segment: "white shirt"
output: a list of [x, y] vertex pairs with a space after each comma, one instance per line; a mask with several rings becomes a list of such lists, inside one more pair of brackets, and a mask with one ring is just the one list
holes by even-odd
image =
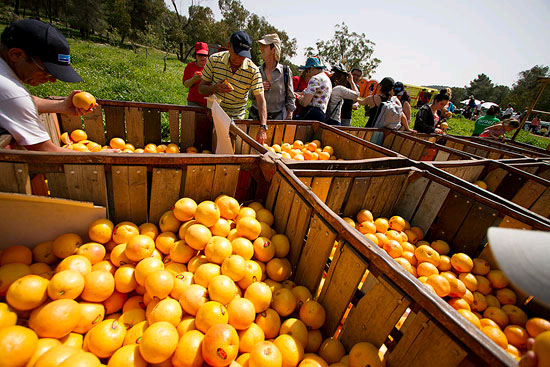
[[354, 91], [344, 86], [339, 85], [333, 88], [332, 91], [328, 106], [327, 111], [331, 116], [327, 115], [327, 120], [332, 119], [336, 121], [341, 121], [341, 111], [343, 103], [339, 103], [344, 99], [349, 99], [355, 101], [359, 96], [359, 92]]
[[509, 107], [505, 110], [504, 115], [512, 115], [514, 111], [512, 107]]
[[41, 143], [50, 139], [50, 137], [42, 123], [38, 115], [37, 109], [29, 91], [23, 85], [17, 76], [4, 60], [0, 57], [0, 128], [11, 134], [18, 144], [23, 146]]

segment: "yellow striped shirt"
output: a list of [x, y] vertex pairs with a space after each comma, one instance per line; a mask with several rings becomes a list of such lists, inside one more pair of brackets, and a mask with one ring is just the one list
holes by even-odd
[[221, 100], [220, 107], [231, 117], [238, 119], [244, 119], [249, 90], [256, 96], [264, 92], [261, 75], [259, 69], [250, 59], [246, 58], [240, 68], [234, 73], [232, 72], [229, 59], [230, 57], [229, 51], [224, 51], [210, 55], [202, 74], [202, 80], [212, 84], [216, 84], [226, 79], [230, 82], [233, 87], [233, 91], [226, 93], [216, 93], [216, 97]]

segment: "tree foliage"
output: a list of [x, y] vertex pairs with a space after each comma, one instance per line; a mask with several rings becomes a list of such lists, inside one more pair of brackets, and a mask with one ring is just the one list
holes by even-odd
[[[508, 96], [503, 100], [505, 104], [511, 103], [516, 111], [522, 111], [528, 108], [539, 89], [541, 84], [537, 82], [537, 77], [550, 77], [550, 69], [548, 66], [536, 65], [528, 70], [523, 71], [518, 74], [518, 80], [514, 83], [511, 91]], [[547, 86], [542, 94], [539, 98], [537, 103], [534, 109], [550, 112], [550, 87]]]
[[317, 41], [315, 47], [310, 47], [306, 48], [306, 57], [319, 56], [322, 61], [333, 65], [337, 63], [342, 63], [348, 68], [360, 68], [368, 79], [380, 63], [379, 59], [373, 57], [375, 43], [368, 39], [364, 33], [359, 34], [355, 32], [350, 32], [348, 26], [343, 22], [340, 24], [336, 24], [333, 38], [325, 41], [321, 40]]
[[510, 92], [510, 88], [506, 86], [500, 85], [495, 85], [491, 80], [486, 74], [483, 73], [478, 75], [476, 79], [475, 79], [470, 82], [470, 86], [465, 87], [466, 94], [465, 98], [472, 94], [476, 99], [481, 100], [493, 102], [501, 105], [503, 100]]

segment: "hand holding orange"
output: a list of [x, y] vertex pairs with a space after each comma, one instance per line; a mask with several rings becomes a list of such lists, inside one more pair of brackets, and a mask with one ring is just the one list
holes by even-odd
[[95, 97], [91, 94], [87, 92], [79, 92], [74, 95], [72, 99], [72, 102], [75, 107], [80, 109], [89, 110], [95, 106], [96, 105], [96, 101]]

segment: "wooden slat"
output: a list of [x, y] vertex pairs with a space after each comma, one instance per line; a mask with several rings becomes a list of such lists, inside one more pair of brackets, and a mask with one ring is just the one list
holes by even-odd
[[508, 172], [505, 170], [501, 168], [495, 168], [487, 174], [484, 180], [487, 184], [487, 189], [492, 192], [495, 192], [501, 183], [502, 181], [506, 176]]
[[59, 116], [61, 120], [61, 125], [62, 129], [64, 132], [68, 132], [70, 134], [73, 130], [78, 129], [82, 129], [82, 125], [81, 118], [80, 116], [72, 116], [64, 114], [59, 114]]
[[359, 210], [363, 209], [363, 201], [365, 197], [366, 192], [370, 182], [371, 177], [366, 177], [364, 178], [355, 178], [351, 186], [351, 190], [343, 211], [343, 216], [355, 217], [355, 216]]
[[547, 218], [549, 218], [550, 216], [550, 188], [547, 188], [545, 191], [537, 200], [531, 207], [530, 210], [534, 212]]
[[480, 250], [480, 245], [486, 236], [487, 230], [492, 224], [498, 215], [498, 211], [492, 208], [478, 202], [474, 202], [471, 209], [453, 240], [452, 239], [453, 247], [456, 252], [463, 252], [473, 257], [477, 255]]
[[276, 172], [271, 181], [271, 182], [265, 203], [265, 208], [273, 212], [273, 210], [275, 202], [279, 189], [282, 178], [280, 173]]
[[291, 144], [295, 141], [296, 125], [288, 124], [287, 126], [286, 124], [285, 131], [283, 141], [284, 142]]
[[392, 142], [391, 150], [392, 150], [395, 152], [399, 152], [404, 142], [404, 138], [401, 136], [397, 136], [393, 139], [395, 140]]
[[489, 152], [485, 149], [481, 148], [477, 148], [474, 154], [478, 156], [486, 158], [487, 157]]
[[326, 310], [330, 310], [326, 315], [326, 321], [322, 329], [325, 335], [333, 335], [347, 309], [352, 297], [357, 289], [358, 285], [365, 273], [367, 265], [361, 257], [357, 255], [349, 244], [345, 243], [340, 245], [335, 254], [325, 280], [323, 288], [319, 297], [318, 302], [322, 304]]
[[327, 197], [329, 192], [332, 180], [332, 177], [316, 177], [313, 179], [312, 186], [312, 190], [316, 196], [324, 202], [326, 202]]
[[447, 199], [444, 205], [440, 211], [436, 222], [430, 229], [426, 237], [443, 240], [448, 242], [452, 240], [461, 226], [464, 219], [469, 212], [473, 204], [473, 200], [457, 192], [451, 192], [447, 197]]
[[65, 173], [46, 173], [45, 175], [47, 182], [48, 188], [50, 192], [50, 197], [63, 198], [69, 199], [69, 195]]
[[387, 358], [387, 366], [393, 366], [424, 367], [428, 366], [449, 367], [457, 367], [468, 354], [422, 311], [417, 314], [411, 313], [408, 317], [403, 327], [405, 331], [402, 337], [394, 349]]
[[409, 158], [414, 160], [418, 160], [422, 157], [425, 146], [425, 145], [418, 142], [413, 146], [413, 147], [409, 156]]
[[312, 188], [313, 177], [305, 177], [301, 176], [300, 178], [299, 176], [299, 180], [306, 186], [311, 190]]
[[411, 225], [415, 225], [418, 226], [426, 233], [433, 222], [444, 202], [450, 190], [449, 188], [435, 182], [431, 182], [415, 214], [411, 221]]
[[345, 199], [352, 181], [352, 178], [348, 177], [334, 177], [326, 201], [326, 205], [337, 214], [341, 211], [343, 203]]
[[402, 174], [400, 175], [393, 175], [394, 178], [392, 179], [390, 189], [387, 194], [386, 198], [379, 198], [383, 205], [380, 212], [382, 217], [390, 217], [394, 215], [395, 207], [401, 196], [405, 192], [407, 185], [407, 174]]
[[[235, 142], [235, 154], [242, 154], [243, 139], [238, 135], [236, 135]], [[245, 124], [236, 124], [236, 126], [244, 132], [246, 133], [246, 129], [247, 125]], [[272, 144], [269, 145], [273, 145], [273, 142]]]
[[161, 120], [160, 111], [157, 109], [143, 109], [144, 129], [144, 134], [146, 142], [147, 143], [161, 144]]
[[125, 127], [124, 107], [112, 106], [103, 106], [104, 111], [105, 115], [106, 135], [106, 140], [109, 141], [114, 137], [118, 137], [126, 140]]
[[521, 206], [526, 208], [530, 208], [533, 203], [544, 193], [547, 187], [532, 180], [528, 180], [520, 189], [512, 199], [512, 203], [513, 202]]
[[107, 190], [104, 166], [102, 165], [76, 165], [66, 164], [64, 168], [67, 184], [69, 198], [73, 200], [86, 201], [92, 202], [97, 205], [103, 206], [107, 206]]
[[285, 232], [289, 215], [293, 202], [295, 191], [286, 180], [282, 179], [280, 185], [278, 195], [275, 202], [273, 213], [274, 217], [278, 219], [275, 223], [274, 227], [277, 233], [283, 233]]
[[435, 157], [434, 161], [445, 161], [449, 160], [450, 153], [442, 150], [439, 150]]
[[277, 144], [282, 145], [284, 141], [283, 140], [284, 133], [285, 127], [284, 125], [276, 125], [275, 127], [275, 131], [273, 137], [273, 144]]
[[310, 226], [306, 242], [299, 258], [294, 279], [295, 282], [306, 287], [315, 295], [322, 278], [325, 269], [325, 265], [334, 246], [337, 235], [316, 213], [311, 220], [311, 226]]
[[501, 222], [500, 221], [499, 227], [505, 228], [509, 228], [520, 229], [528, 230], [532, 229], [532, 227], [514, 218], [508, 216], [504, 216], [504, 217]]
[[405, 139], [405, 140], [402, 145], [400, 150], [399, 153], [407, 157], [409, 157], [411, 153], [411, 151], [413, 147], [415, 142], [411, 139]]
[[[57, 114], [53, 113], [44, 113], [39, 115], [42, 123], [49, 135], [52, 141], [56, 146], [60, 146], [60, 134], [57, 116]], [[0, 144], [0, 147], [6, 146], [1, 144]]]
[[125, 113], [127, 133], [127, 142], [134, 145], [137, 148], [143, 148], [145, 145], [144, 124], [143, 121], [143, 112], [141, 108], [131, 107], [125, 107]]
[[129, 221], [139, 224], [147, 222], [147, 216], [148, 212], [147, 203], [147, 166], [112, 166], [112, 173], [113, 193], [114, 215], [114, 222]]
[[304, 141], [307, 140], [307, 126], [300, 125], [296, 127], [295, 139], [298, 140]]
[[348, 350], [359, 341], [364, 341], [369, 342], [378, 347], [382, 345], [412, 301], [400, 290], [393, 286], [391, 281], [388, 281], [385, 276], [376, 277], [370, 272], [361, 290], [366, 294], [359, 301], [356, 307], [352, 308], [341, 333], [340, 340]]
[[103, 113], [101, 108], [95, 108], [92, 112], [88, 113], [83, 116], [86, 133], [87, 133], [88, 139], [94, 141], [102, 146], [105, 145], [105, 126], [103, 120]]
[[28, 168], [28, 164], [22, 163], [12, 163], [0, 162], [0, 192], [6, 192], [27, 194], [31, 194], [31, 183]]
[[517, 192], [526, 182], [527, 178], [521, 175], [514, 172], [509, 172], [503, 179], [501, 183], [497, 189], [494, 193], [506, 199], [511, 200]]
[[430, 181], [426, 178], [422, 177], [408, 183], [407, 187], [398, 203], [396, 207], [396, 215], [402, 216], [402, 217], [407, 219], [412, 217], [418, 205], [422, 199], [424, 193]]
[[289, 239], [290, 245], [290, 251], [288, 257], [294, 269], [295, 269], [301, 256], [302, 250], [304, 246], [304, 240], [310, 226], [311, 214], [313, 209], [300, 196], [296, 194], [290, 211], [285, 234], [286, 234]]
[[[251, 138], [255, 140], [259, 130], [259, 125], [254, 125], [249, 127], [249, 131], [248, 133]], [[251, 148], [250, 144], [244, 143], [243, 150], [242, 154], [257, 154], [256, 150]]]
[[185, 197], [189, 197], [193, 199], [198, 203], [205, 200], [214, 200], [212, 191], [216, 168], [214, 165], [189, 165], [187, 168], [185, 184]]
[[218, 196], [222, 194], [228, 195], [233, 197], [235, 195], [239, 176], [240, 172], [240, 165], [216, 165], [211, 198], [214, 199]]
[[386, 178], [385, 176], [378, 176], [376, 177], [371, 177], [369, 186], [364, 196], [362, 207], [361, 209], [365, 209], [370, 210], [375, 218], [380, 216], [380, 206], [375, 206], [379, 198], [385, 196], [380, 192], [389, 188], [384, 185]]
[[169, 110], [168, 112], [169, 116], [170, 138], [170, 143], [174, 144], [179, 145], [180, 139], [180, 111], [176, 110]]
[[267, 131], [266, 133], [267, 137], [265, 143], [271, 146], [273, 145], [272, 140], [273, 142], [273, 137], [275, 133], [273, 126], [270, 126]]
[[194, 146], [195, 142], [195, 132], [196, 126], [195, 117], [196, 113], [193, 111], [181, 111], [181, 126], [180, 130], [181, 136], [181, 144], [180, 146], [183, 152], [186, 148]]
[[152, 180], [151, 189], [148, 221], [157, 224], [162, 214], [171, 208], [179, 198], [182, 174], [182, 169], [169, 169], [153, 167], [152, 172]]
[[390, 149], [396, 136], [396, 135], [391, 133], [387, 133], [385, 130], [384, 133], [385, 135], [383, 143], [383, 147]]
[[363, 139], [367, 141], [371, 141], [372, 137], [374, 133], [374, 131], [366, 131], [364, 135]]

